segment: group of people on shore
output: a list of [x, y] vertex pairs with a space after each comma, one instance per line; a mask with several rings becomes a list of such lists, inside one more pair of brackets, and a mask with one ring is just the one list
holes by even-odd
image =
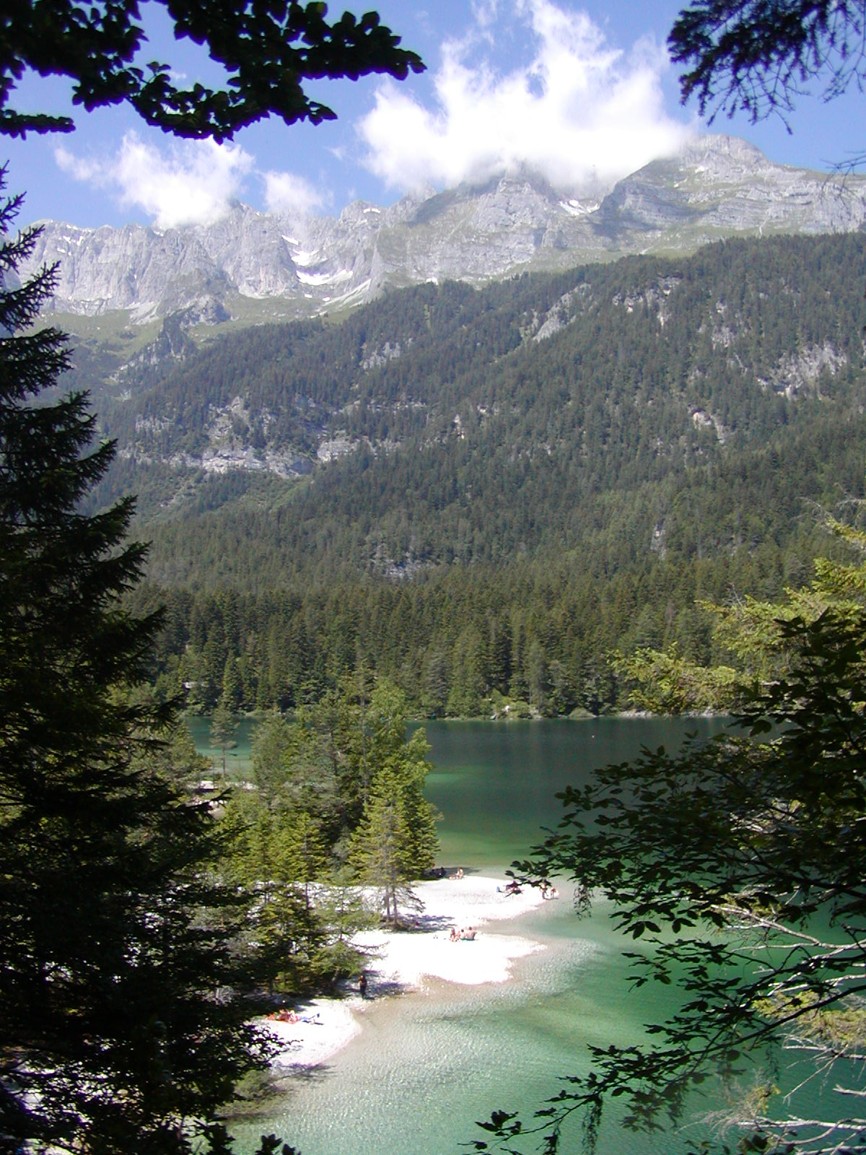
[[459, 930], [455, 927], [452, 927], [449, 934], [449, 941], [453, 942], [462, 941], [475, 941], [477, 931], [475, 927], [467, 927]]

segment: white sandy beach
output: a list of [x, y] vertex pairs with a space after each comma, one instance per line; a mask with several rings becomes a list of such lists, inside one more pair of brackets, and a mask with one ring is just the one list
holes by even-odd
[[[362, 1028], [364, 1015], [375, 1007], [377, 998], [400, 990], [423, 989], [427, 978], [468, 985], [505, 982], [511, 975], [513, 962], [544, 947], [530, 939], [501, 932], [498, 924], [522, 915], [543, 902], [539, 889], [527, 887], [514, 896], [496, 890], [504, 885], [504, 879], [472, 875], [459, 879], [443, 879], [421, 882], [412, 888], [424, 905], [413, 931], [365, 931], [354, 940], [369, 953], [367, 998], [354, 993], [343, 1000], [316, 999], [298, 1008], [299, 1022], [266, 1020], [264, 1024], [284, 1046], [274, 1061], [277, 1067], [312, 1067], [322, 1063], [344, 1048]], [[475, 928], [475, 940], [450, 941], [450, 928]]]

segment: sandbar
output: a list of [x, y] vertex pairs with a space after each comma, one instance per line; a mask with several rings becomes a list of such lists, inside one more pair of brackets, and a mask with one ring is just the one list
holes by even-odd
[[[511, 976], [515, 961], [544, 948], [543, 944], [524, 937], [502, 932], [497, 925], [522, 915], [544, 902], [539, 889], [525, 886], [519, 894], [504, 893], [504, 880], [480, 875], [468, 875], [462, 878], [445, 878], [417, 883], [412, 889], [424, 906], [413, 918], [412, 929], [364, 931], [353, 940], [368, 954], [366, 995], [362, 998], [355, 984], [345, 999], [314, 999], [295, 1009], [299, 1021], [283, 1022], [267, 1019], [261, 1023], [281, 1045], [273, 1061], [275, 1068], [309, 1068], [321, 1065], [345, 1047], [361, 1031], [364, 1017], [381, 997], [405, 990], [423, 990], [429, 978], [464, 985], [506, 982]], [[451, 941], [451, 927], [458, 931], [474, 928], [475, 938]]]

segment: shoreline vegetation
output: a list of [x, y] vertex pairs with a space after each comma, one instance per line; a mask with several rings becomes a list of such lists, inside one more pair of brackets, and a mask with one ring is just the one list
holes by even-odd
[[[256, 728], [268, 718], [267, 712], [238, 712], [232, 719], [232, 737], [221, 747], [212, 736], [212, 715], [187, 710], [183, 716], [184, 723], [193, 740], [196, 752], [210, 763], [214, 778], [207, 778], [201, 785], [215, 792], [219, 776], [233, 778], [239, 775], [245, 777], [251, 763], [251, 740]], [[493, 722], [504, 724], [546, 722], [594, 723], [602, 719], [639, 719], [672, 717], [709, 718], [726, 716], [727, 712], [707, 709], [680, 711], [676, 714], [658, 714], [648, 710], [634, 709], [622, 709], [598, 715], [578, 711], [549, 718], [533, 712], [523, 715], [517, 713], [483, 714], [441, 718], [409, 717], [406, 722], [413, 728], [421, 728], [432, 722], [446, 722], [450, 724]], [[290, 722], [293, 717], [293, 711], [287, 711], [283, 716]]]
[[[545, 902], [539, 888], [522, 887], [518, 893], [505, 892], [506, 879], [469, 874], [419, 882], [412, 889], [423, 905], [408, 929], [379, 929], [359, 932], [353, 940], [368, 957], [364, 972], [366, 990], [362, 994], [358, 980], [346, 985], [344, 997], [316, 997], [286, 1010], [286, 1018], [266, 1017], [255, 1022], [274, 1038], [280, 1047], [271, 1064], [272, 1075], [280, 1079], [321, 1065], [343, 1050], [363, 1030], [365, 1018], [374, 1013], [381, 1000], [410, 991], [424, 992], [431, 979], [466, 985], [508, 982], [516, 960], [545, 949], [544, 944], [520, 935], [503, 933], [498, 924], [518, 918]], [[472, 929], [475, 937], [459, 938], [460, 931]]]

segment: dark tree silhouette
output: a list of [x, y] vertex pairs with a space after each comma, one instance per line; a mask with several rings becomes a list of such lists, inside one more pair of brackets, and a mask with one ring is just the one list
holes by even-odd
[[[141, 578], [145, 549], [125, 542], [134, 505], [127, 499], [94, 516], [81, 512], [82, 501], [107, 470], [115, 452], [112, 442], [91, 447], [95, 424], [84, 392], [57, 398], [54, 390], [69, 362], [65, 336], [54, 328], [33, 328], [54, 287], [54, 269], [19, 285], [17, 270], [32, 251], [37, 232], [9, 235], [22, 201], [0, 201], [0, 975], [0, 1152], [88, 1151], [93, 1155], [180, 1155], [195, 1149], [225, 1155], [231, 1142], [214, 1117], [243, 1074], [265, 1062], [267, 1049], [248, 1022], [256, 1006], [242, 995], [255, 985], [236, 931], [244, 906], [211, 878], [217, 848], [207, 808], [192, 803], [162, 770], [159, 744], [173, 716], [142, 694], [158, 617], [136, 617], [125, 610], [122, 598]], [[273, 113], [287, 123], [332, 119], [335, 113], [303, 91], [308, 81], [384, 73], [400, 78], [424, 67], [372, 13], [327, 23], [325, 4], [263, 0], [167, 0], [176, 35], [201, 45], [226, 74], [223, 88], [177, 88], [169, 63], [140, 63], [145, 36], [136, 0], [82, 6], [67, 0], [8, 0], [0, 17], [0, 135], [73, 130], [73, 119], [14, 108], [16, 84], [27, 72], [70, 79], [73, 102], [87, 110], [126, 101], [150, 124], [182, 137], [223, 139]], [[262, 1139], [260, 1154], [292, 1151], [271, 1136]]]
[[783, 116], [793, 108], [794, 99], [814, 80], [821, 80], [825, 100], [840, 95], [852, 85], [861, 89], [866, 75], [863, 34], [866, 29], [866, 6], [862, 0], [699, 0], [681, 12], [673, 26], [668, 43], [674, 62], [685, 67], [680, 83], [684, 101], [695, 96], [701, 113], [733, 115], [743, 110], [754, 122], [774, 112]]
[[417, 54], [399, 47], [400, 39], [381, 23], [375, 11], [358, 18], [347, 12], [334, 22], [328, 22], [326, 4], [267, 0], [263, 3], [224, 0], [149, 0], [167, 9], [177, 37], [201, 46], [226, 75], [223, 88], [210, 88], [197, 82], [188, 88], [177, 87], [171, 62], [154, 61], [146, 51], [147, 36], [136, 0], [112, 0], [89, 7], [70, 0], [7, 0], [0, 23], [0, 133], [23, 136], [28, 132], [73, 131], [73, 118], [28, 112], [12, 107], [17, 82], [28, 72], [66, 77], [71, 81], [73, 102], [87, 111], [127, 101], [147, 123], [181, 137], [227, 140], [242, 128], [274, 114], [289, 125], [305, 119], [313, 123], [335, 118], [335, 112], [305, 92], [306, 83], [324, 78], [356, 78], [382, 72], [399, 79], [425, 68]]

